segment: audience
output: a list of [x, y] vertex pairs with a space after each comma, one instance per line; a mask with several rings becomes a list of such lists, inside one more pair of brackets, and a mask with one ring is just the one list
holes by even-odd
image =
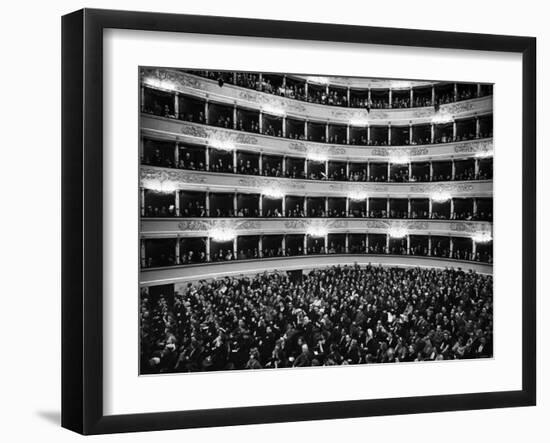
[[[369, 146], [395, 146], [422, 145], [450, 143], [494, 137], [492, 130], [481, 130], [477, 135], [473, 132], [461, 132], [454, 137], [449, 129], [438, 129], [438, 124], [432, 140], [428, 127], [428, 133], [417, 133], [417, 129], [413, 129], [414, 135], [410, 140], [408, 134], [406, 133], [389, 141], [387, 131], [380, 132], [368, 139], [364, 134], [351, 134], [347, 136], [345, 124], [329, 126], [329, 134], [325, 136], [325, 128], [320, 131], [309, 123], [308, 128], [309, 134], [305, 137], [305, 120], [296, 119], [291, 125], [289, 121], [283, 130], [282, 119], [270, 118], [265, 115], [260, 125], [260, 115], [258, 111], [247, 111], [248, 114], [241, 115], [242, 109], [238, 109], [238, 116], [234, 121], [231, 111], [227, 110], [210, 111], [207, 120], [203, 111], [179, 112], [178, 119], [190, 122], [206, 124], [222, 128], [255, 133], [276, 137], [296, 140], [335, 144]], [[145, 109], [146, 112], [169, 118], [177, 118], [169, 106], [157, 105], [156, 110]], [[383, 104], [375, 102], [372, 107], [383, 106]]]
[[[422, 240], [411, 241], [409, 251], [405, 240], [400, 244], [391, 243], [387, 250], [385, 240], [379, 241], [371, 239], [367, 249], [364, 238], [359, 242], [354, 242], [350, 240], [348, 250], [350, 254], [380, 254], [426, 256], [481, 262], [491, 264], [493, 259], [492, 254], [492, 248], [479, 249], [474, 253], [471, 246], [466, 246], [456, 241], [451, 254], [450, 244], [447, 237], [444, 241], [432, 236], [431, 252], [428, 247], [428, 236], [418, 235]], [[281, 240], [279, 239], [278, 245], [267, 246], [260, 250], [256, 247], [252, 247], [235, 251], [230, 248], [222, 248], [211, 252], [209, 261], [204, 245], [191, 248], [181, 246], [180, 251], [180, 262], [173, 257], [164, 253], [149, 254], [144, 262], [145, 267], [195, 263], [211, 261], [212, 262], [242, 259], [277, 257], [303, 255], [302, 249], [294, 250], [289, 247], [283, 249]], [[307, 248], [307, 254], [346, 254], [345, 240], [335, 241], [330, 241], [328, 248], [324, 246], [324, 240], [314, 239]]]
[[[275, 75], [263, 74], [261, 78], [259, 73], [189, 70], [188, 73], [217, 81], [220, 86], [226, 83], [275, 95], [313, 103], [335, 106], [374, 109], [384, 109], [389, 108], [389, 92], [379, 98], [374, 97], [369, 100], [367, 90], [349, 90], [349, 103], [347, 87], [338, 88], [322, 86], [317, 84], [308, 84], [307, 95], [305, 81], [288, 77], [284, 80], [282, 75]], [[393, 92], [391, 107], [396, 108], [423, 107], [452, 103], [458, 101], [473, 99], [477, 97], [477, 92], [472, 88], [466, 88], [457, 92], [456, 99], [453, 91], [436, 91], [433, 103], [431, 90], [421, 92], [414, 90], [412, 104], [408, 90], [400, 94]]]
[[172, 204], [168, 205], [150, 205], [145, 206], [144, 211], [144, 217], [175, 217], [176, 215], [175, 205]]
[[337, 266], [312, 271], [298, 280], [279, 272], [259, 274], [253, 277], [231, 278], [189, 284], [182, 292], [172, 295], [149, 296], [143, 289], [140, 304], [141, 373], [148, 374], [162, 373], [387, 363], [486, 358], [493, 356], [493, 277], [455, 269], [391, 268], [368, 266]]

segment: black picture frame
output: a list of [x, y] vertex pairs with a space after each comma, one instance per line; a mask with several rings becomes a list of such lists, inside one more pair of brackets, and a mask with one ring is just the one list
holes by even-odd
[[[62, 426], [83, 434], [95, 434], [326, 419], [525, 406], [535, 405], [536, 399], [536, 103], [536, 38], [417, 30], [204, 16], [85, 9], [63, 16], [62, 24]], [[233, 408], [105, 416], [103, 410], [103, 370], [102, 229], [103, 46], [103, 31], [109, 28], [310, 40], [509, 52], [521, 54], [523, 70], [522, 127], [523, 239], [522, 276], [522, 389], [515, 391], [446, 395]]]

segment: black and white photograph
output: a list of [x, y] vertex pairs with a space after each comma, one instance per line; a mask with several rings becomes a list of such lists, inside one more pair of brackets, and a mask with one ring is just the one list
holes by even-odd
[[550, 262], [549, 156], [542, 141], [550, 114], [550, 28], [543, 2], [502, 3], [467, 0], [447, 5], [437, 0], [379, 2], [279, 0], [276, 4], [251, 1], [152, 2], [141, 0], [31, 2], [9, 2], [3, 9], [3, 187], [3, 302], [2, 441], [73, 443], [92, 435], [94, 443], [117, 442], [279, 443], [283, 440], [322, 443], [356, 440], [413, 443], [541, 442], [548, 433], [550, 385], [545, 379], [550, 363], [545, 337], [550, 337], [550, 279], [545, 278]]
[[353, 77], [293, 73], [204, 70], [172, 67], [143, 66], [139, 67], [139, 185], [139, 277], [139, 375], [318, 367], [379, 364], [383, 363], [444, 364], [458, 360], [493, 359], [493, 155], [493, 87], [493, 83], [436, 80]]

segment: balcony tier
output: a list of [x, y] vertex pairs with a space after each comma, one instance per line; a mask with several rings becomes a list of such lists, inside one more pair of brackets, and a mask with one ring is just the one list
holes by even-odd
[[[210, 100], [217, 103], [257, 110], [261, 110], [269, 114], [283, 114], [287, 116], [311, 121], [326, 122], [345, 125], [355, 122], [364, 122], [373, 125], [386, 125], [390, 123], [395, 125], [422, 124], [431, 123], [436, 112], [433, 106], [414, 108], [380, 109], [372, 109], [368, 113], [366, 109], [354, 108], [346, 108], [305, 102], [227, 84], [221, 88], [216, 81], [171, 69], [143, 68], [142, 84], [146, 86], [170, 92], [176, 92], [187, 95]], [[451, 119], [460, 119], [491, 114], [493, 109], [493, 96], [487, 96], [468, 100], [440, 105], [439, 114]]]
[[493, 138], [440, 144], [396, 147], [392, 146], [372, 146], [338, 145], [310, 142], [263, 135], [193, 123], [146, 114], [141, 115], [141, 131], [143, 136], [169, 141], [178, 141], [195, 144], [208, 145], [230, 144], [233, 148], [244, 151], [274, 155], [285, 155], [295, 157], [303, 157], [313, 156], [338, 161], [373, 161], [388, 162], [397, 159], [402, 160], [418, 161], [471, 158], [477, 156], [493, 156]]
[[140, 185], [147, 189], [182, 189], [199, 191], [255, 193], [260, 194], [267, 189], [276, 188], [286, 195], [346, 197], [351, 194], [364, 193], [369, 197], [418, 198], [428, 198], [433, 194], [443, 193], [448, 194], [452, 197], [493, 197], [493, 180], [475, 181], [461, 181], [428, 183], [424, 182], [410, 183], [376, 182], [347, 182], [308, 180], [242, 175], [230, 173], [217, 173], [198, 171], [174, 169], [141, 165], [140, 170]]
[[238, 236], [252, 235], [291, 234], [305, 234], [309, 229], [322, 227], [327, 230], [328, 234], [338, 233], [361, 234], [386, 234], [392, 230], [405, 229], [408, 235], [425, 235], [463, 237], [467, 238], [484, 233], [492, 235], [492, 223], [475, 221], [435, 220], [398, 220], [347, 218], [343, 219], [327, 218], [304, 219], [272, 218], [261, 219], [229, 218], [188, 218], [184, 219], [170, 218], [163, 219], [155, 218], [141, 218], [140, 234], [142, 238], [201, 237], [207, 237], [212, 230], [226, 230], [233, 231]]
[[309, 82], [317, 85], [324, 86], [328, 83], [330, 87], [363, 89], [378, 89], [407, 90], [411, 88], [426, 87], [440, 84], [441, 82], [428, 81], [408, 80], [385, 79], [377, 78], [352, 77], [336, 76], [322, 76], [291, 74], [287, 74], [287, 77]]

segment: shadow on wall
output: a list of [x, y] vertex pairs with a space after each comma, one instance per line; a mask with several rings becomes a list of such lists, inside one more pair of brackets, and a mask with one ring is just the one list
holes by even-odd
[[60, 426], [61, 422], [61, 412], [57, 410], [56, 411], [52, 410], [48, 411], [36, 411], [36, 415], [46, 421], [57, 426]]

